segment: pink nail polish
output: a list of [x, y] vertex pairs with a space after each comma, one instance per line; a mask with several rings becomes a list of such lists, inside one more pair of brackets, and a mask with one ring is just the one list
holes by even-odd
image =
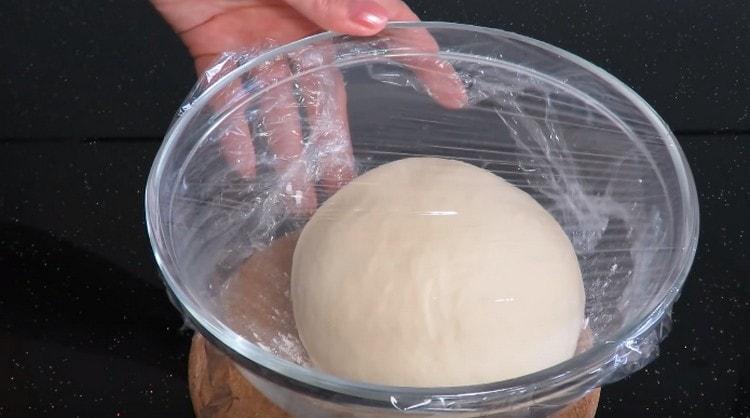
[[386, 10], [376, 2], [369, 0], [362, 1], [353, 1], [350, 5], [350, 15], [353, 21], [359, 25], [369, 30], [379, 30], [383, 28], [388, 21], [388, 15]]

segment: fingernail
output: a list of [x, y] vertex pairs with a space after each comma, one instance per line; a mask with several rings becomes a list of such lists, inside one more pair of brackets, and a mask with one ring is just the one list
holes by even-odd
[[349, 8], [349, 13], [352, 20], [357, 24], [369, 30], [380, 30], [385, 26], [388, 21], [388, 15], [386, 10], [376, 2], [369, 0], [362, 1], [351, 1]]

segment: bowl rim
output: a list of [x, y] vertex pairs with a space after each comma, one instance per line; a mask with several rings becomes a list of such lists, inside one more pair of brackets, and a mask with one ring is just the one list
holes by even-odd
[[697, 249], [699, 222], [697, 190], [685, 156], [671, 131], [663, 120], [647, 102], [622, 82], [601, 68], [576, 55], [541, 41], [522, 35], [498, 29], [446, 22], [391, 22], [385, 29], [406, 29], [410, 28], [443, 29], [490, 35], [515, 40], [550, 52], [596, 75], [628, 99], [648, 118], [666, 145], [679, 182], [683, 215], [681, 220], [685, 230], [681, 264], [670, 272], [672, 286], [664, 291], [654, 310], [641, 320], [634, 321], [611, 338], [557, 365], [517, 378], [477, 385], [423, 388], [379, 385], [344, 379], [282, 359], [244, 339], [218, 320], [202, 313], [201, 306], [184, 291], [165, 257], [166, 253], [160, 242], [161, 230], [159, 207], [160, 182], [167, 159], [191, 115], [203, 108], [214, 94], [240, 74], [264, 61], [322, 41], [330, 41], [343, 35], [331, 32], [319, 33], [262, 53], [234, 69], [210, 86], [172, 123], [156, 156], [147, 181], [145, 197], [146, 225], [154, 255], [172, 301], [191, 324], [214, 344], [220, 347], [243, 367], [285, 387], [322, 399], [336, 398], [340, 402], [400, 408], [399, 399], [408, 402], [430, 398], [439, 400], [454, 399], [470, 400], [477, 396], [487, 402], [517, 398], [520, 393], [529, 402], [537, 403], [548, 398], [556, 398], [555, 394], [565, 389], [580, 388], [572, 397], [580, 396], [586, 391], [609, 381], [617, 367], [618, 355], [626, 343], [652, 332], [669, 313], [687, 277]]

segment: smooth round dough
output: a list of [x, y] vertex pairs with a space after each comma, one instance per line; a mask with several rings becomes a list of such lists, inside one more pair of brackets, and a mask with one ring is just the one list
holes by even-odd
[[584, 320], [584, 291], [578, 261], [569, 239], [554, 218], [529, 195], [490, 172], [460, 161], [432, 158], [409, 158], [383, 165], [360, 176], [329, 198], [304, 227], [294, 252], [291, 283], [293, 311], [299, 334], [313, 364], [319, 369], [344, 378], [385, 385], [427, 387], [479, 384], [507, 379], [541, 370], [572, 357]]

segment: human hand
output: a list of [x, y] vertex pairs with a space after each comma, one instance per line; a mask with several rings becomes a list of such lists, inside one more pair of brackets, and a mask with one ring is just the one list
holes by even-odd
[[[324, 30], [359, 36], [373, 35], [381, 31], [389, 21], [415, 21], [419, 18], [400, 0], [151, 0], [154, 5], [184, 42], [195, 62], [196, 69], [200, 75], [225, 51], [268, 48], [267, 41], [284, 44]], [[308, 123], [314, 132], [317, 145], [336, 152], [326, 154], [326, 158], [320, 162], [318, 180], [327, 189], [336, 189], [353, 177], [354, 167], [348, 128], [345, 90], [341, 74], [335, 71], [326, 71], [299, 80]], [[291, 86], [279, 86], [271, 106], [261, 109], [269, 123], [263, 134], [277, 162], [276, 171], [287, 172], [301, 158], [304, 146], [301, 136], [300, 119], [288, 110], [298, 105]], [[443, 106], [457, 109], [467, 102], [462, 84], [449, 64], [437, 62], [433, 59], [410, 58], [403, 61], [415, 72], [430, 95]], [[245, 178], [256, 175], [256, 159], [251, 130], [245, 121], [238, 121], [221, 140], [223, 152], [230, 166]], [[309, 212], [316, 207], [315, 187], [303, 171], [291, 177], [292, 189], [304, 212]], [[426, 52], [438, 52], [437, 44], [425, 30], [417, 29], [402, 39], [391, 39], [390, 47], [403, 47]], [[279, 60], [263, 68], [263, 72], [252, 75], [266, 85], [271, 81], [291, 78], [292, 70], [287, 61]], [[325, 129], [314, 129], [325, 122]]]

